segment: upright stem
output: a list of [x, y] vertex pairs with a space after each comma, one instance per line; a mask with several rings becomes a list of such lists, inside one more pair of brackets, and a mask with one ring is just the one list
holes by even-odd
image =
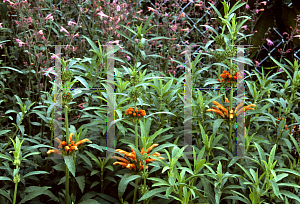
[[[138, 148], [138, 133], [137, 122], [135, 122], [135, 147]], [[134, 189], [134, 193], [133, 204], [137, 203], [136, 202], [136, 200], [137, 188]], [[135, 181], [135, 184], [138, 185], [138, 177]]]
[[[69, 204], [69, 170], [66, 164], [66, 175], [65, 190], [66, 194], [65, 195], [66, 197], [65, 198], [66, 204]], [[66, 141], [68, 145], [70, 141], [69, 142], [69, 137], [68, 122], [68, 108], [66, 105], [64, 109], [65, 111], [65, 120], [66, 136]]]
[[65, 190], [66, 194], [65, 195], [65, 200], [66, 202], [64, 203], [69, 204], [69, 170], [66, 164], [66, 175]]
[[16, 202], [17, 190], [17, 188], [18, 182], [15, 183], [14, 197], [13, 204], [17, 203]]

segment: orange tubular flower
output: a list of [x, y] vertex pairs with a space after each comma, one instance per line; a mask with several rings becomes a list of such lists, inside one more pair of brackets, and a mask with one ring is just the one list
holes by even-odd
[[213, 109], [208, 109], [205, 111], [212, 112], [216, 112], [214, 113], [221, 115], [224, 119], [225, 115], [219, 110]]
[[83, 143], [90, 141], [89, 139], [84, 139], [79, 141], [73, 146], [78, 146], [82, 144]]
[[[218, 107], [217, 108], [213, 107], [210, 108], [212, 109], [208, 109], [205, 111], [212, 112], [216, 112], [214, 113], [221, 115], [224, 119], [225, 115], [227, 118], [233, 119], [233, 113], [236, 113], [236, 117], [244, 111], [251, 110], [255, 110], [251, 107], [255, 107], [257, 105], [253, 104], [249, 105], [243, 108], [240, 108], [243, 106], [244, 102], [243, 100], [236, 108], [235, 111], [231, 110], [228, 116], [228, 112], [227, 109], [222, 105], [215, 101], [213, 101], [213, 104]], [[229, 103], [229, 101], [226, 97], [226, 102]]]
[[56, 149], [51, 149], [53, 150], [49, 150], [48, 149], [47, 154], [53, 153], [58, 154], [62, 154], [62, 152]]
[[243, 112], [246, 112], [248, 110], [254, 110], [254, 109], [250, 107], [254, 107], [257, 105], [254, 104], [250, 104], [252, 105], [245, 106], [243, 110], [243, 108], [241, 109], [237, 112], [237, 116]]
[[[126, 168], [125, 167], [131, 170], [137, 170], [136, 167], [139, 166], [139, 171], [143, 170], [143, 162], [141, 161], [140, 160], [138, 164], [137, 161], [136, 154], [132, 148], [131, 149], [131, 153], [125, 151], [120, 149], [118, 149], [114, 150], [120, 153], [125, 155], [123, 156], [127, 158], [128, 158], [134, 163], [130, 163], [127, 159], [120, 157], [113, 156], [112, 159], [117, 159], [121, 161], [122, 162], [114, 162], [113, 165], [117, 165], [118, 164], [122, 165], [123, 168]], [[148, 148], [146, 152], [148, 155], [149, 157], [150, 153], [150, 152], [153, 148], [158, 146], [160, 144], [154, 144]], [[160, 158], [160, 159], [164, 159], [164, 158], [159, 156], [161, 155], [157, 152], [156, 152], [152, 154], [152, 156], [156, 156]], [[153, 161], [155, 161], [155, 159], [150, 159], [150, 158], [145, 160], [146, 163]], [[144, 147], [143, 147], [141, 151], [141, 155], [143, 155], [145, 154]], [[146, 166], [146, 170], [148, 167], [149, 166]]]
[[[55, 138], [55, 139], [59, 144], [58, 148], [61, 149], [63, 149], [66, 154], [71, 153], [78, 150], [78, 148], [77, 146], [82, 144], [82, 143], [90, 141], [89, 139], [85, 139], [78, 141], [75, 145], [75, 141], [71, 141], [74, 134], [72, 132], [69, 136], [69, 143], [66, 143], [66, 141], [62, 141], [58, 138]], [[48, 151], [47, 154], [53, 153], [58, 154], [62, 154], [62, 151], [58, 151], [60, 150], [53, 149]]]

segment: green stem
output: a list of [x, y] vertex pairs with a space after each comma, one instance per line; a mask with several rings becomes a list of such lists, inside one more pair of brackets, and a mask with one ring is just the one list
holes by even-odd
[[[136, 204], [136, 199], [137, 191], [137, 187], [136, 189], [135, 187], [134, 192], [133, 204]], [[135, 181], [135, 183], [138, 187], [138, 177]]]
[[[135, 122], [135, 147], [138, 148], [138, 131], [137, 122]], [[134, 193], [133, 204], [137, 203], [136, 202], [137, 190], [137, 188], [134, 189]], [[135, 184], [138, 185], [138, 177], [135, 181]]]
[[65, 203], [68, 204], [69, 204], [69, 170], [66, 164], [66, 175], [65, 190], [66, 194], [65, 195]]
[[[69, 170], [66, 164], [66, 175], [65, 190], [66, 194], [65, 195], [66, 197], [65, 198], [66, 204], [69, 204]], [[69, 139], [68, 121], [68, 108], [66, 105], [64, 109], [65, 111], [65, 120], [66, 136], [66, 140], [67, 144], [70, 142]]]
[[65, 121], [66, 135], [66, 141], [68, 145], [70, 141], [69, 142], [69, 137], [68, 122], [68, 108], [66, 105], [64, 109], [65, 109]]
[[16, 202], [17, 190], [17, 188], [18, 182], [15, 183], [14, 197], [13, 204], [17, 203]]

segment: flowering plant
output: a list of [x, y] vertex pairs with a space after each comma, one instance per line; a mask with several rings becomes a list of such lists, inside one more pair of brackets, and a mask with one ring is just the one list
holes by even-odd
[[69, 136], [69, 143], [65, 142], [67, 141], [62, 141], [58, 138], [55, 138], [55, 141], [57, 141], [59, 145], [58, 146], [59, 150], [56, 149], [48, 150], [47, 154], [55, 153], [56, 154], [62, 154], [63, 156], [67, 156], [71, 155], [76, 151], [78, 150], [78, 146], [86, 142], [90, 142], [90, 140], [88, 139], [84, 139], [79, 141], [75, 143], [75, 141], [72, 141], [73, 134], [72, 132]]

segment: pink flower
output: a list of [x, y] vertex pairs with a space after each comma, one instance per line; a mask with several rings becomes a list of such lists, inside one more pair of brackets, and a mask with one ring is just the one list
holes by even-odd
[[0, 44], [1, 49], [3, 49], [2, 44]]
[[38, 33], [41, 35], [43, 35], [43, 31], [41, 29]]
[[[53, 73], [55, 73], [55, 70], [54, 72], [53, 67], [51, 67], [45, 70], [40, 71], [45, 73], [42, 74], [44, 75], [48, 74], [46, 75], [51, 79], [52, 82], [52, 78], [49, 74], [46, 73], [49, 71]], [[41, 69], [42, 69], [42, 68], [41, 67]]]
[[257, 67], [258, 65], [259, 67], [259, 62], [257, 61], [255, 61]]
[[271, 41], [271, 40], [267, 38], [266, 41], [267, 39], [267, 45], [271, 46], [275, 44]]
[[77, 32], [74, 37], [78, 37], [79, 35]]
[[300, 35], [296, 35], [296, 36], [293, 37], [299, 37], [300, 40]]
[[29, 16], [28, 20], [31, 24], [32, 22], [32, 18], [30, 17]]
[[120, 6], [118, 4], [117, 9], [117, 11], [120, 11]]
[[53, 22], [53, 17], [51, 12], [49, 15], [47, 15], [45, 19], [47, 20], [51, 19]]
[[104, 24], [107, 24], [107, 22], [108, 21], [104, 20]]
[[165, 17], [169, 16], [168, 15], [165, 11]]
[[64, 32], [63, 31], [67, 33], [68, 33], [69, 36], [69, 33], [66, 29], [61, 26], [60, 32]]
[[247, 3], [246, 5], [246, 8], [247, 10], [251, 8], [250, 7]]
[[267, 2], [265, 1], [259, 3], [262, 4], [266, 5]]
[[18, 39], [16, 39], [16, 42], [19, 43], [19, 47], [22, 47], [23, 44], [27, 44]]
[[73, 21], [69, 21], [68, 24], [69, 25], [75, 25], [77, 24]]
[[115, 41], [109, 41], [109, 44], [117, 43], [115, 44], [118, 45], [120, 41], [121, 40], [117, 40]]
[[2, 24], [4, 23], [0, 23], [0, 28], [2, 28]]
[[128, 56], [126, 56], [128, 61], [129, 59], [130, 61], [130, 57]]
[[98, 13], [96, 14], [101, 17], [101, 21], [102, 19], [102, 17], [112, 18], [106, 15], [101, 11]]
[[259, 11], [257, 8], [256, 11], [257, 15]]
[[176, 32], [177, 26], [175, 24], [172, 29], [172, 31]]
[[240, 28], [242, 28], [246, 30], [247, 30], [247, 25], [245, 25]]

